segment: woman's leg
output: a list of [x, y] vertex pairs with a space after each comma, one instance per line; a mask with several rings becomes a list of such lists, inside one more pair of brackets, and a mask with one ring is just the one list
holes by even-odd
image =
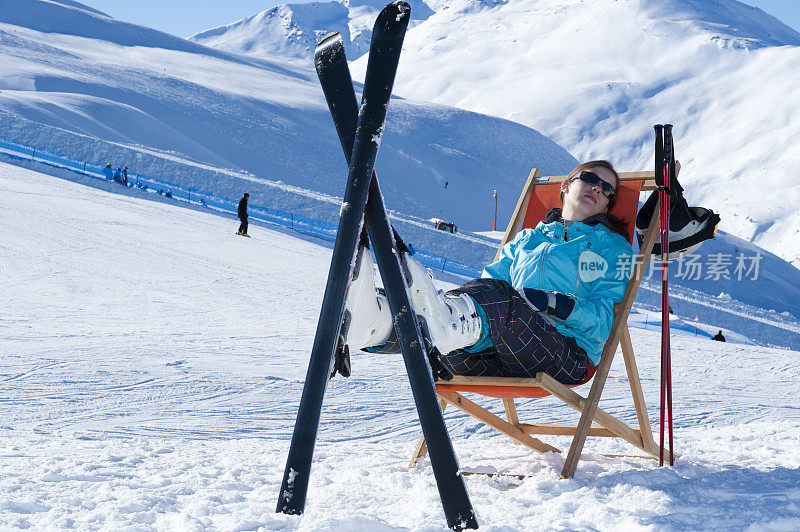
[[461, 286], [456, 291], [468, 294], [484, 309], [489, 323], [489, 333], [494, 347], [478, 355], [497, 357], [496, 375], [515, 377], [532, 377], [539, 372], [545, 372], [563, 384], [575, 384], [585, 378], [588, 367], [588, 358], [572, 339], [563, 336], [537, 312], [533, 310], [510, 284], [504, 281], [492, 279], [476, 279]]
[[[571, 385], [580, 382], [585, 378], [588, 367], [588, 358], [571, 338], [566, 338], [529, 306], [514, 288], [508, 282], [492, 279], [475, 279], [453, 291], [467, 294], [483, 307], [488, 321], [489, 333], [493, 346], [478, 353], [470, 353], [462, 348], [442, 355], [442, 360], [454, 374], [469, 376], [488, 376], [533, 377], [536, 373], [544, 371], [560, 382]], [[380, 347], [365, 349], [369, 352], [386, 353], [400, 353], [400, 348], [396, 335], [393, 330], [386, 343]]]
[[[500, 363], [498, 358], [491, 349], [477, 354], [469, 353], [460, 349], [441, 355], [441, 360], [453, 374], [465, 376], [494, 376], [503, 375], [500, 371]], [[387, 353], [398, 354], [401, 352], [399, 343], [394, 329], [385, 344], [381, 346], [363, 349], [364, 351], [372, 353]]]
[[500, 361], [492, 349], [477, 353], [469, 353], [463, 350], [456, 350], [446, 354], [442, 355], [441, 360], [450, 370], [454, 375], [469, 376], [495, 376], [502, 375], [500, 365]]

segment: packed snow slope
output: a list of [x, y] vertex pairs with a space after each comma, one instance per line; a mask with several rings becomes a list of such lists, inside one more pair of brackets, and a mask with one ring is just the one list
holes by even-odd
[[[77, 4], [38, 0], [1, 0], [0, 9], [0, 136], [79, 159], [121, 167], [233, 198], [249, 190], [252, 203], [331, 221], [337, 219], [348, 170], [315, 73], [283, 61], [237, 56], [143, 27], [119, 21]], [[455, 221], [463, 229], [486, 229], [492, 223], [492, 190], [499, 191], [499, 218], [508, 219], [534, 159], [550, 172], [566, 172], [577, 162], [566, 151], [532, 129], [513, 122], [439, 105], [394, 99], [391, 104], [387, 128], [377, 166], [388, 209], [424, 220], [435, 216]]]
[[[400, 356], [354, 355], [352, 378], [331, 380], [326, 397], [304, 516], [277, 515], [274, 510], [319, 311], [331, 250], [314, 243], [261, 227], [252, 227], [252, 240], [236, 237], [234, 219], [145, 199], [143, 191], [126, 195], [80, 185], [0, 162], [0, 390], [0, 529], [159, 530], [444, 530], [445, 523], [428, 460], [407, 474], [405, 470], [420, 431]], [[762, 528], [788, 530], [800, 527], [800, 415], [794, 401], [800, 370], [799, 352], [749, 344], [733, 332], [726, 344], [676, 329], [672, 338], [676, 450], [680, 453], [674, 468], [658, 469], [654, 460], [604, 458], [600, 453], [632, 454], [636, 450], [619, 442], [590, 440], [573, 480], [558, 480], [564, 455], [531, 453], [448, 408], [445, 417], [462, 469], [527, 475], [525, 478], [468, 476], [466, 482], [482, 530], [625, 529], [669, 530]], [[632, 338], [653, 424], [657, 428], [659, 332], [633, 324]], [[636, 424], [620, 354], [609, 377], [601, 407]], [[520, 415], [546, 422], [576, 423], [577, 413], [550, 400], [521, 401]], [[636, 310], [633, 320], [646, 325], [647, 314]], [[547, 440], [563, 449], [569, 444], [562, 437]]]
[[[800, 160], [800, 92], [796, 88], [800, 57], [800, 34], [759, 9], [731, 0], [455, 0], [411, 1], [416, 24], [407, 33], [395, 93], [510, 119], [543, 132], [581, 160], [608, 158], [625, 170], [652, 168], [653, 123], [674, 123], [677, 154], [683, 165], [682, 179], [691, 202], [721, 211], [724, 229], [800, 266], [800, 186], [795, 176]], [[265, 57], [303, 57], [313, 34], [349, 27], [353, 50], [363, 50], [365, 13], [375, 13], [378, 2], [352, 0], [340, 4], [336, 2], [281, 6], [230, 28], [229, 35], [215, 29], [213, 39], [201, 33], [195, 39], [223, 49]], [[354, 76], [363, 76], [367, 58], [362, 56], [353, 66]]]
[[[670, 304], [673, 328], [693, 331], [704, 337], [712, 337], [719, 329], [760, 344], [800, 349], [800, 271], [782, 259], [749, 242], [719, 231], [717, 236], [692, 254], [672, 262], [670, 268]], [[475, 277], [486, 264], [492, 261], [503, 232], [487, 232], [475, 235], [442, 233], [411, 219], [392, 215], [392, 223], [406, 238], [412, 234], [414, 248], [444, 255], [445, 260], [458, 260], [473, 268]], [[0, 153], [1, 161], [118, 194], [180, 204], [182, 200], [157, 195], [157, 190], [151, 187], [145, 191], [120, 185], [36, 160]], [[641, 327], [648, 327], [660, 321], [660, 317], [647, 317], [660, 311], [662, 305], [660, 263], [654, 257], [645, 270], [635, 304], [642, 310]], [[441, 262], [426, 263], [437, 268], [437, 275], [452, 282], [463, 282], [464, 277], [440, 272]], [[708, 326], [697, 330], [694, 324], [698, 320]], [[325, 239], [326, 245], [332, 245], [332, 239]], [[194, 206], [205, 209], [200, 203]]]
[[[320, 91], [308, 66], [232, 55], [68, 4], [6, 1], [0, 32], [0, 51], [6, 54], [0, 94], [0, 121], [5, 127], [2, 135], [60, 153], [97, 162], [111, 161], [138, 171], [236, 199], [247, 189], [253, 203], [336, 223], [347, 170]], [[463, 233], [454, 236], [433, 230], [426, 219], [435, 216], [456, 221], [462, 230], [488, 227], [493, 213], [492, 189], [499, 192], [498, 226], [504, 228], [532, 160], [546, 160], [540, 165], [545, 174], [563, 172], [577, 161], [532, 129], [506, 121], [430, 104], [415, 104], [396, 99], [392, 102], [389, 125], [378, 160], [383, 192], [400, 234], [414, 246], [481, 269], [494, 256], [496, 243]], [[746, 322], [745, 336], [762, 343], [800, 349], [800, 340], [793, 325], [800, 314], [800, 272], [767, 253], [754, 272], [736, 276], [737, 257], [752, 261], [761, 252], [756, 246], [720, 231], [719, 239], [701, 248], [704, 270], [698, 279], [681, 279], [673, 269], [673, 309], [680, 315], [729, 328], [742, 314], [760, 317]], [[727, 277], [714, 279], [707, 270], [716, 252], [730, 260]], [[640, 294], [640, 303], [655, 309], [660, 303], [656, 284], [647, 282]], [[753, 277], [769, 278], [771, 290], [754, 290]], [[369, 14], [379, 4], [351, 6]]]
[[[4, 1], [0, 13], [0, 88], [0, 121], [4, 137], [94, 162], [106, 162], [236, 199], [246, 190], [252, 194], [251, 203], [336, 223], [347, 170], [320, 91], [308, 64], [232, 55], [139, 26], [117, 21], [73, 3]], [[489, 228], [493, 215], [492, 190], [499, 191], [498, 227], [504, 228], [533, 160], [546, 174], [564, 172], [577, 161], [533, 130], [514, 123], [441, 106], [395, 99], [390, 108], [389, 125], [377, 163], [383, 190], [397, 230], [414, 246], [481, 269], [494, 255], [496, 243], [464, 233], [449, 235], [432, 229], [426, 219], [433, 216], [455, 221], [461, 230]], [[673, 304], [677, 314], [726, 327], [741, 314], [758, 315], [764, 322], [751, 321], [746, 335], [760, 342], [800, 349], [796, 335], [785, 335], [800, 314], [800, 281], [797, 270], [788, 269], [777, 257], [765, 253], [759, 274], [771, 277], [776, 290], [753, 290], [749, 277], [737, 279], [731, 263], [731, 279], [685, 280], [676, 277]], [[760, 249], [722, 231], [717, 242], [702, 246], [703, 264], [710, 263], [709, 253], [723, 253], [734, 261], [738, 256], [755, 257]], [[370, 20], [380, 3], [349, 5], [350, 12]], [[656, 287], [646, 284], [640, 295], [643, 304], [658, 305]], [[417, 26], [434, 12], [415, 9]], [[713, 306], [704, 296], [715, 296]]]

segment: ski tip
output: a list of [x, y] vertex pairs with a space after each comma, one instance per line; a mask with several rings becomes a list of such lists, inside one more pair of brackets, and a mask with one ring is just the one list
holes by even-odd
[[338, 32], [330, 32], [323, 36], [321, 40], [317, 43], [316, 47], [318, 48], [332, 44], [332, 42], [338, 39], [340, 41], [342, 40], [341, 36]]
[[344, 53], [344, 45], [341, 35], [337, 32], [330, 32], [321, 39], [316, 46], [314, 53], [314, 57], [315, 65], [318, 71], [322, 64], [333, 57]]
[[398, 0], [387, 5], [380, 13], [376, 21], [374, 31], [380, 28], [391, 31], [392, 29], [396, 30], [404, 31], [407, 26], [410, 19], [411, 7], [409, 3], [403, 0]]
[[404, 0], [398, 0], [389, 5], [393, 6], [397, 13], [396, 22], [402, 22], [404, 18], [406, 21], [410, 19], [411, 9], [411, 5]]
[[402, 15], [406, 16], [410, 16], [410, 12], [411, 8], [410, 4], [404, 0], [397, 0], [389, 4], [396, 8]]

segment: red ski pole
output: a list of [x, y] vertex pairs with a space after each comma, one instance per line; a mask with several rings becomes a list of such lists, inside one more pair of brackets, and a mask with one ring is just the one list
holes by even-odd
[[666, 378], [667, 402], [667, 411], [669, 442], [669, 460], [670, 466], [674, 466], [673, 437], [673, 415], [672, 392], [671, 349], [669, 318], [668, 283], [669, 237], [670, 191], [673, 177], [676, 171], [675, 165], [674, 146], [672, 134], [672, 125], [666, 123], [664, 127], [665, 145], [665, 159], [667, 163], [665, 171], [665, 215], [662, 222], [664, 229], [665, 243], [662, 247], [662, 255], [666, 255], [663, 279], [663, 297], [666, 310], [666, 327], [664, 347], [667, 371]]
[[[658, 211], [660, 220], [659, 233], [659, 242], [663, 242], [663, 209], [662, 192], [664, 176], [663, 125], [654, 125], [655, 135], [655, 164], [654, 175], [658, 189]], [[666, 384], [664, 379], [665, 373], [665, 361], [663, 357], [663, 348], [660, 360], [660, 399], [659, 434], [660, 438], [659, 443], [659, 466], [663, 466], [664, 433], [665, 411], [665, 402]], [[662, 347], [664, 339], [663, 332], [663, 312], [662, 315]], [[662, 311], [663, 309], [663, 298], [662, 300]]]
[[[667, 190], [659, 190], [659, 197], [661, 224], [660, 238], [661, 242], [662, 300], [662, 343], [661, 350], [662, 372], [661, 376], [662, 388], [661, 451], [660, 465], [663, 465], [664, 425], [664, 410], [666, 407], [666, 417], [668, 421], [668, 427], [670, 446], [670, 465], [672, 465], [672, 427], [671, 404], [671, 366], [669, 344], [669, 311], [668, 288], [668, 239], [669, 205], [668, 185], [664, 185]], [[669, 163], [665, 163], [664, 172], [665, 183], [668, 183], [669, 175]]]
[[659, 463], [661, 467], [664, 462], [665, 421], [668, 420], [667, 427], [669, 434], [670, 465], [673, 465], [673, 439], [671, 375], [671, 363], [669, 323], [668, 275], [669, 239], [669, 219], [670, 203], [669, 188], [672, 174], [674, 170], [674, 156], [671, 131], [672, 125], [656, 125], [655, 174], [658, 187], [660, 226], [660, 254], [662, 277], [662, 331], [661, 356], [660, 423], [660, 436]]
[[[674, 169], [674, 156], [671, 129], [672, 125], [663, 125], [663, 149], [660, 154], [660, 172], [656, 171], [662, 182], [659, 187], [660, 239], [660, 253], [662, 276], [662, 331], [661, 366], [661, 407], [660, 430], [660, 466], [664, 463], [664, 432], [665, 418], [667, 421], [667, 430], [669, 434], [669, 464], [674, 465], [673, 439], [672, 392], [670, 334], [669, 323], [668, 275], [669, 257], [669, 239], [670, 185], [672, 173]], [[661, 132], [657, 126], [657, 142]]]

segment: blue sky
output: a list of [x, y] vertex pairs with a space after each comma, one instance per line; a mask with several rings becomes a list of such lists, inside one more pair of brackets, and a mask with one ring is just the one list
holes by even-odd
[[292, 3], [306, 3], [300, 0], [93, 0], [75, 0], [81, 3], [99, 10], [115, 18], [150, 27], [182, 37], [187, 37], [205, 30], [234, 22], [281, 4]]
[[[117, 18], [158, 29], [182, 37], [187, 37], [201, 31], [233, 22], [283, 3], [303, 3], [296, 0], [222, 0], [77, 0]], [[755, 6], [776, 17], [794, 29], [800, 32], [800, 0], [747, 0], [743, 3]]]

